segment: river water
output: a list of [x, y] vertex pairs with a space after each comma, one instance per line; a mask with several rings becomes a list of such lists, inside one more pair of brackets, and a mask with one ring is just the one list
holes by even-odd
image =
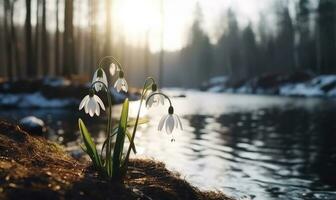
[[[137, 157], [149, 157], [166, 163], [168, 168], [180, 172], [183, 177], [194, 185], [206, 189], [217, 189], [237, 198], [245, 196], [249, 199], [267, 200], [278, 199], [336, 199], [336, 100], [295, 98], [233, 94], [217, 94], [194, 91], [176, 90], [168, 90], [167, 93], [172, 96], [184, 95], [187, 97], [177, 97], [172, 99], [176, 112], [181, 118], [185, 130], [175, 132], [172, 136], [156, 130], [161, 116], [167, 113], [167, 106], [141, 110], [142, 114], [150, 119], [150, 123], [140, 126], [136, 136], [136, 143], [138, 152]], [[105, 135], [106, 115], [99, 118], [90, 118], [74, 109], [42, 109], [32, 110], [23, 109], [17, 110], [0, 110], [0, 117], [14, 122], [25, 116], [33, 115], [44, 119], [49, 129], [48, 138], [65, 145], [75, 156], [82, 152], [78, 147], [80, 140], [77, 125], [77, 118], [82, 117], [89, 129], [95, 137], [96, 142], [101, 145]], [[134, 117], [139, 102], [133, 102], [130, 107], [130, 115]], [[112, 109], [115, 117], [120, 113], [120, 106], [116, 106]]]

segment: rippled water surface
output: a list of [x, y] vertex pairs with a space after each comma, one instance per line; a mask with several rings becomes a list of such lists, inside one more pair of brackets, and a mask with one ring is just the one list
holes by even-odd
[[[240, 197], [246, 195], [254, 199], [268, 200], [275, 199], [336, 199], [336, 100], [292, 98], [205, 93], [192, 91], [170, 90], [167, 92], [174, 97], [184, 93], [186, 98], [173, 98], [176, 113], [181, 116], [184, 127], [184, 131], [176, 132], [171, 136], [161, 133], [156, 130], [160, 117], [167, 112], [167, 107], [161, 107], [142, 110], [143, 115], [150, 117], [150, 123], [140, 126], [136, 139], [139, 157], [149, 157], [165, 162], [170, 169], [177, 170], [190, 182], [205, 189], [217, 189], [235, 197]], [[77, 145], [80, 140], [77, 128], [77, 118], [82, 117], [91, 131], [95, 136], [97, 142], [101, 144], [105, 134], [105, 119], [89, 118], [74, 110], [47, 109], [49, 110], [8, 110], [0, 112], [1, 117], [14, 121], [22, 117], [33, 114], [44, 119], [50, 129], [49, 138], [64, 144], [75, 154], [80, 152]], [[131, 106], [132, 116], [134, 116], [139, 102], [133, 102]], [[116, 116], [121, 111], [118, 106], [113, 109]], [[170, 142], [173, 137], [176, 142]]]

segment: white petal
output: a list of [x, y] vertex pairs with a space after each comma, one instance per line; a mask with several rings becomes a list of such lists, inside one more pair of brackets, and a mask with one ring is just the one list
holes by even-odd
[[178, 122], [175, 114], [173, 114], [173, 116], [175, 128], [178, 128]]
[[100, 114], [100, 108], [97, 102], [96, 103], [96, 108], [95, 113], [98, 117]]
[[96, 107], [96, 103], [97, 104], [95, 100], [93, 99], [95, 98], [90, 98], [88, 102], [88, 107], [89, 115], [92, 117], [94, 115]]
[[181, 130], [183, 130], [182, 124], [179, 116], [175, 114], [174, 115], [176, 118]]
[[86, 95], [81, 102], [79, 106], [79, 110], [83, 109], [83, 107], [84, 107], [86, 103], [89, 98], [89, 95]]
[[164, 100], [165, 100], [164, 96], [160, 95], [159, 94], [159, 99], [162, 105], [164, 105]]
[[111, 75], [111, 76], [115, 76], [114, 75], [116, 71], [116, 66], [113, 62], [111, 65], [110, 63], [109, 71]]
[[154, 101], [153, 100], [153, 96], [152, 96], [148, 99], [147, 104], [147, 106], [150, 107], [152, 107], [152, 105]]
[[97, 103], [98, 101], [98, 103], [103, 110], [105, 110], [105, 107], [101, 99], [96, 95], [94, 95], [94, 97], [96, 101]]
[[160, 121], [158, 126], [158, 130], [161, 131], [165, 122], [167, 117], [169, 116], [167, 115], [166, 115], [162, 117]]
[[97, 69], [94, 74], [92, 79], [92, 83], [96, 81], [97, 79], [97, 75], [98, 69]]
[[121, 80], [122, 79], [118, 78], [114, 85], [114, 86], [117, 90], [119, 93], [121, 89]]
[[103, 72], [103, 76], [101, 81], [107, 86], [108, 84], [106, 74], [104, 70], [102, 70]]
[[[102, 88], [103, 87], [102, 83], [98, 82], [96, 82], [94, 86], [96, 91], [99, 92]], [[101, 81], [101, 78], [97, 78], [96, 81]]]
[[127, 92], [128, 90], [128, 85], [125, 79], [123, 77], [122, 82], [122, 86], [121, 87], [123, 91]]
[[171, 134], [174, 128], [174, 119], [172, 115], [170, 113], [166, 121], [166, 132], [169, 134]]
[[88, 103], [89, 99], [88, 99], [85, 104], [84, 109], [85, 109], [85, 113], [88, 114], [89, 112], [88, 107]]

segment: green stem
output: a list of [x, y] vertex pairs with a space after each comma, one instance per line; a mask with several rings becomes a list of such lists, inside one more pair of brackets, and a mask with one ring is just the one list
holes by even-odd
[[141, 107], [142, 107], [142, 103], [144, 99], [146, 93], [149, 87], [149, 86], [146, 87], [148, 81], [152, 80], [152, 83], [155, 83], [155, 81], [152, 77], [148, 77], [145, 82], [143, 86], [143, 90], [141, 94], [140, 104], [138, 110], [136, 119], [132, 134], [131, 141], [130, 139], [130, 144], [127, 152], [123, 166], [126, 167], [127, 167], [131, 150], [132, 145], [134, 145], [134, 141], [137, 128], [140, 115]]
[[161, 95], [165, 97], [169, 102], [170, 106], [172, 106], [172, 103], [170, 99], [166, 94], [160, 92], [156, 92], [154, 93], [153, 93], [147, 98], [146, 103], [147, 104], [149, 99], [153, 96], [156, 95]]
[[101, 66], [103, 61], [106, 59], [110, 59], [113, 63], [113, 61], [116, 62], [120, 69], [124, 68], [123, 67], [119, 61], [115, 58], [112, 56], [106, 56], [104, 57], [100, 60], [100, 61], [98, 65], [98, 67], [102, 67], [101, 68], [103, 67]]
[[[91, 85], [91, 89], [93, 89], [94, 85], [98, 83], [101, 83], [106, 91], [106, 93], [108, 101], [109, 108], [107, 113], [108, 117], [107, 130], [108, 137], [107, 135], [106, 153], [105, 164], [107, 175], [110, 176], [112, 171], [111, 166], [112, 166], [111, 161], [111, 147], [110, 136], [111, 132], [112, 116], [112, 107], [111, 94], [109, 91], [108, 87], [101, 81], [94, 81]], [[102, 153], [103, 149], [103, 147], [101, 151]]]

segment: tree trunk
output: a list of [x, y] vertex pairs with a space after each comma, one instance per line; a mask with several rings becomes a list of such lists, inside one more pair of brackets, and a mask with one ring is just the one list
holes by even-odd
[[11, 38], [12, 46], [14, 47], [13, 51], [15, 55], [15, 59], [12, 60], [15, 61], [15, 69], [17, 78], [21, 79], [21, 72], [22, 74], [21, 67], [19, 49], [17, 38], [16, 30], [15, 25], [13, 20], [14, 12], [14, 7], [15, 1], [11, 2], [10, 14], [11, 32]]
[[33, 77], [36, 76], [36, 68], [37, 67], [33, 66], [33, 57], [32, 38], [32, 33], [31, 28], [32, 30], [31, 23], [31, 0], [26, 0], [26, 10], [25, 29], [26, 47], [26, 66], [27, 74], [29, 77]]
[[60, 54], [59, 43], [59, 34], [60, 36], [59, 29], [59, 0], [56, 0], [56, 25], [55, 42], [55, 71], [56, 75], [61, 75], [62, 72], [60, 64], [60, 57], [59, 52]]
[[96, 22], [96, 17], [97, 9], [96, 2], [95, 0], [91, 0], [90, 3], [91, 3], [90, 8], [91, 8], [90, 13], [91, 17], [90, 18], [91, 33], [90, 37], [91, 39], [90, 44], [91, 42], [90, 49], [90, 70], [90, 74], [93, 74], [94, 69], [95, 71], [96, 59], [96, 29], [97, 31]]
[[41, 34], [42, 40], [42, 52], [41, 50], [42, 58], [42, 71], [43, 75], [47, 75], [50, 73], [49, 64], [49, 46], [48, 33], [46, 27], [46, 0], [42, 0], [42, 30]]
[[7, 60], [7, 75], [9, 80], [12, 80], [13, 76], [12, 69], [12, 49], [10, 37], [11, 37], [10, 34], [8, 26], [9, 22], [8, 24], [9, 15], [8, 17], [10, 8], [10, 4], [9, 0], [5, 0], [4, 3], [4, 28], [6, 44]]
[[34, 44], [35, 42], [33, 49], [34, 47], [34, 58], [33, 62], [36, 69], [36, 77], [38, 74], [39, 70], [39, 63], [40, 65], [39, 58], [40, 58], [39, 53], [39, 37], [40, 33], [39, 26], [39, 20], [40, 4], [40, 0], [37, 0], [36, 3], [36, 20], [35, 33]]
[[63, 65], [63, 75], [68, 77], [73, 73], [74, 61], [74, 50], [73, 29], [73, 0], [66, 0], [65, 3], [65, 7], [64, 28], [64, 34], [63, 43], [64, 41], [63, 50], [63, 60], [64, 58]]
[[111, 18], [112, 4], [112, 0], [106, 0], [105, 10], [106, 18], [106, 32], [105, 39], [106, 37], [105, 48], [105, 55], [111, 55], [111, 32], [112, 34], [111, 27]]

